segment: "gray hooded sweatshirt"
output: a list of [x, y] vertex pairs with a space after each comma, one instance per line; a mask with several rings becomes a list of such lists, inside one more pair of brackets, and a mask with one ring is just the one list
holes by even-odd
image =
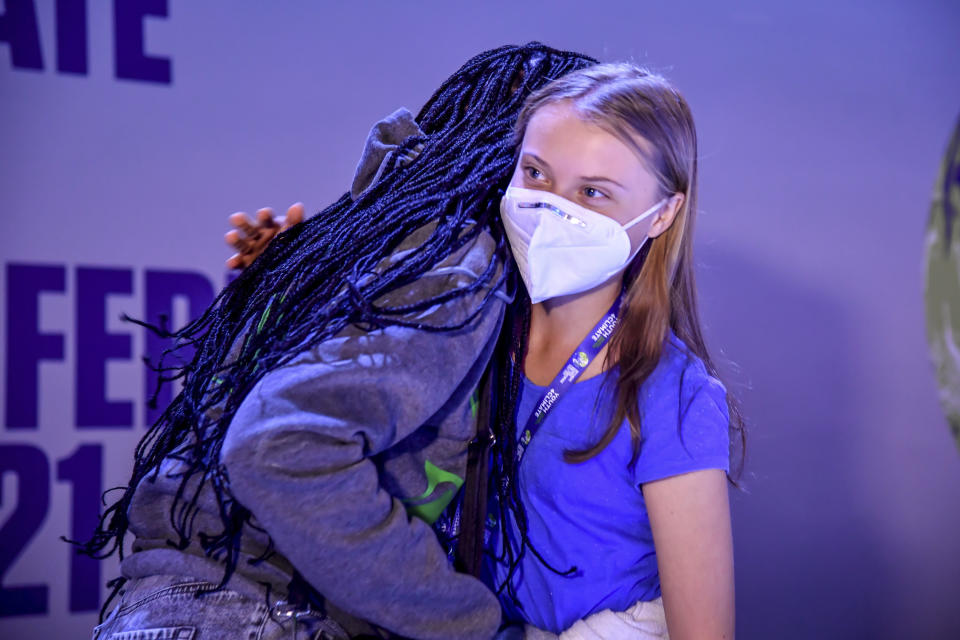
[[[405, 637], [442, 640], [493, 638], [502, 617], [497, 599], [478, 579], [454, 572], [430, 525], [460, 488], [465, 475], [467, 443], [475, 436], [475, 388], [492, 353], [503, 318], [504, 302], [496, 297], [462, 330], [437, 332], [394, 326], [368, 332], [352, 326], [265, 375], [246, 396], [230, 423], [221, 452], [232, 496], [253, 513], [252, 525], [244, 525], [238, 569], [226, 587], [263, 597], [262, 584], [282, 598], [296, 571], [326, 599], [330, 615], [353, 634], [374, 632], [373, 624]], [[151, 474], [139, 484], [129, 510], [130, 528], [135, 535], [133, 551], [121, 564], [124, 575], [131, 578], [159, 574], [184, 575], [217, 582], [223, 577], [223, 563], [205, 556], [197, 539], [199, 532], [217, 533], [222, 530], [214, 492], [207, 486], [201, 490], [193, 538], [184, 550], [173, 548], [167, 541], [178, 537], [170, 526], [170, 508], [179, 483], [180, 462], [167, 458], [155, 480]], [[484, 231], [417, 281], [385, 295], [377, 304], [400, 305], [466, 286], [488, 266], [496, 245], [492, 237]], [[438, 304], [418, 315], [419, 322], [437, 326], [461, 322], [479, 307], [486, 290]], [[414, 231], [380, 266], [381, 270], [429, 237], [435, 222]], [[277, 550], [264, 561], [250, 563], [264, 552], [271, 538]]]

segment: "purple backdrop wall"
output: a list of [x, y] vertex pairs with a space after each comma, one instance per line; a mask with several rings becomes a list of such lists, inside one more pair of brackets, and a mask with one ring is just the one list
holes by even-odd
[[88, 529], [98, 491], [125, 481], [133, 445], [144, 431], [147, 378], [138, 358], [150, 345], [143, 334], [117, 319], [122, 311], [139, 318], [167, 310], [181, 323], [225, 283], [223, 235], [227, 213], [302, 200], [314, 212], [346, 190], [368, 126], [400, 105], [416, 111], [443, 78], [484, 48], [534, 39], [608, 59], [631, 59], [671, 77], [691, 102], [700, 132], [701, 216], [697, 232], [703, 309], [709, 336], [750, 419], [746, 492], [733, 495], [739, 638], [960, 638], [960, 459], [941, 412], [924, 336], [922, 293], [923, 232], [937, 168], [960, 108], [960, 5], [952, 1], [808, 2], [774, 8], [770, 2], [627, 2], [347, 3], [151, 0], [107, 2], [8, 0], [0, 4], [0, 234], [3, 427], [0, 431], [0, 636], [86, 638], [116, 564], [73, 560], [58, 536]]

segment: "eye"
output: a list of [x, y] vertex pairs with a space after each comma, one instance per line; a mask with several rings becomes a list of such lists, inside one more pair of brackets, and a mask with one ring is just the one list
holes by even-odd
[[583, 189], [583, 192], [589, 199], [606, 198], [606, 194], [597, 189], [593, 187], [588, 186]]
[[523, 168], [524, 173], [527, 177], [533, 180], [538, 180], [542, 177], [542, 173], [535, 167], [528, 165]]

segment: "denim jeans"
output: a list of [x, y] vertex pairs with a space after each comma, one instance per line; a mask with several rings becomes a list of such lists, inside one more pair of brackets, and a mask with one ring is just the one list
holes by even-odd
[[159, 575], [129, 580], [117, 595], [119, 601], [100, 625], [94, 629], [92, 640], [344, 640], [350, 637], [337, 623], [322, 613], [308, 607], [295, 607], [280, 599], [269, 606], [263, 593], [258, 599], [249, 590], [244, 593], [228, 589], [197, 595], [197, 591], [212, 589], [215, 585], [202, 580], [181, 576]]

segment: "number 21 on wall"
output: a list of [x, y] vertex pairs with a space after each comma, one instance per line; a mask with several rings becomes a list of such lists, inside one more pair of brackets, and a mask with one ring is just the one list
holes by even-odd
[[[0, 617], [23, 615], [42, 615], [48, 613], [48, 584], [6, 585], [8, 571], [40, 529], [50, 507], [51, 483], [51, 466], [44, 450], [29, 444], [1, 444], [0, 449], [0, 480], [8, 474], [16, 475], [15, 496], [4, 495], [0, 481], [0, 505], [12, 498], [15, 505], [0, 530]], [[71, 485], [70, 539], [86, 540], [97, 526], [102, 486], [103, 449], [101, 444], [82, 444], [72, 454], [56, 462], [56, 480]], [[100, 561], [77, 553], [74, 547], [63, 542], [64, 551], [69, 557], [69, 612], [93, 611], [99, 609], [100, 591]]]

